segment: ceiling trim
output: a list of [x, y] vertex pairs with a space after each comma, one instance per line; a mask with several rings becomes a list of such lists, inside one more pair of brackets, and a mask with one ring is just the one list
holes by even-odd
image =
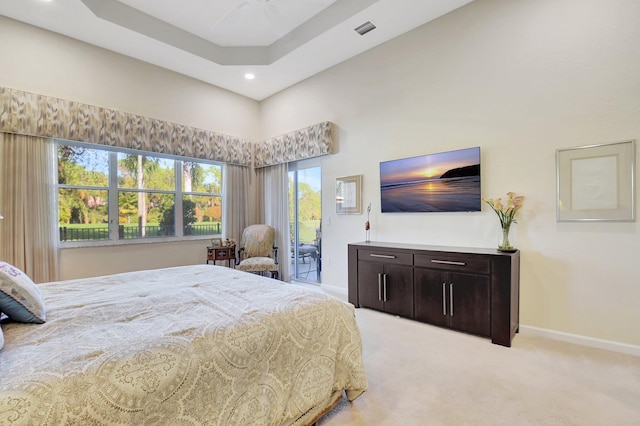
[[334, 3], [281, 38], [268, 46], [222, 46], [195, 35], [173, 25], [116, 0], [80, 0], [94, 14], [99, 18], [169, 45], [220, 65], [269, 65], [278, 60], [380, 0], [342, 0]]

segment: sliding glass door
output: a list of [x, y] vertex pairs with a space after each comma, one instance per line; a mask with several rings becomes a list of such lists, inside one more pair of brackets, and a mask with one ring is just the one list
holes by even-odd
[[290, 248], [291, 275], [293, 279], [320, 284], [321, 278], [321, 166], [312, 166], [308, 165], [293, 164], [289, 165], [289, 202], [290, 236], [291, 250]]

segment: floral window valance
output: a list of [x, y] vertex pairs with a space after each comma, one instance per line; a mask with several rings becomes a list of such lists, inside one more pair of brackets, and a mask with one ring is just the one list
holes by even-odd
[[323, 122], [306, 128], [265, 140], [255, 144], [245, 139], [120, 111], [8, 88], [0, 87], [0, 131], [42, 137], [46, 137], [85, 142], [111, 146], [222, 162], [244, 166], [253, 166], [257, 168], [300, 160], [333, 153], [332, 126], [330, 122]]
[[331, 122], [323, 122], [318, 124], [263, 141], [255, 146], [255, 161], [254, 166], [257, 168], [290, 162], [319, 156], [333, 153], [332, 126]]
[[251, 167], [253, 144], [248, 140], [214, 132], [119, 111], [7, 88], [0, 87], [0, 131], [36, 136], [87, 142], [118, 147], [217, 161]]

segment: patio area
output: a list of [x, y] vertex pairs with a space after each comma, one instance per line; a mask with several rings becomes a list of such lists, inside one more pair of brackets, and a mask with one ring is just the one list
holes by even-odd
[[320, 283], [321, 260], [318, 248], [314, 245], [303, 244], [297, 247], [297, 257], [292, 247], [290, 259], [290, 270], [291, 278], [314, 283]]

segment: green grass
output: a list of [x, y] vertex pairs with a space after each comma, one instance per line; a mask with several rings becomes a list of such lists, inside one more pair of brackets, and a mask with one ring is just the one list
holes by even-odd
[[316, 229], [320, 227], [320, 220], [310, 220], [306, 221], [299, 221], [299, 240], [300, 242], [309, 244], [314, 242], [316, 238]]

